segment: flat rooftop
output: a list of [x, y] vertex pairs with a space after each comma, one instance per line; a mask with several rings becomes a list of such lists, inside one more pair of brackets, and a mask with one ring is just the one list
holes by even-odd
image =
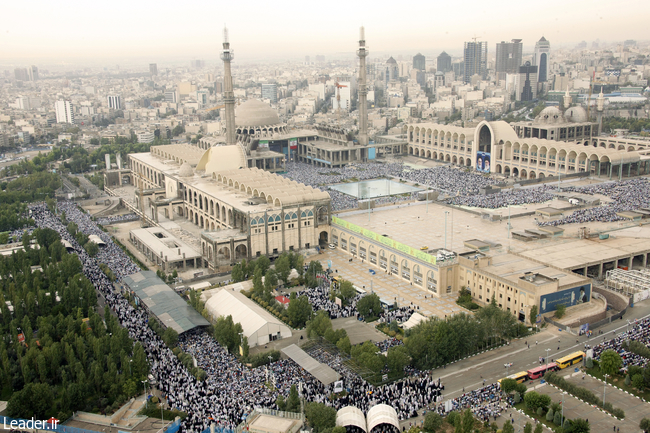
[[201, 257], [201, 255], [184, 242], [163, 228], [159, 227], [132, 229], [131, 234], [138, 239], [156, 254], [161, 254], [165, 261], [174, 262], [174, 261], [187, 260]]
[[485, 271], [507, 280], [512, 281], [513, 285], [518, 284], [527, 273], [538, 274], [532, 282], [535, 284], [544, 284], [556, 279], [560, 287], [578, 284], [584, 282], [584, 277], [574, 274], [569, 271], [563, 271], [520, 256], [504, 252], [493, 252], [489, 255], [492, 257], [491, 265], [480, 268]]

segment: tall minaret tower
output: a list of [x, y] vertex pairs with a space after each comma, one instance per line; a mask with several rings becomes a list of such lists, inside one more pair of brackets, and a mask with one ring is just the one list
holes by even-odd
[[572, 98], [570, 95], [569, 91], [569, 87], [567, 85], [567, 89], [564, 96], [563, 101], [563, 109], [566, 111], [572, 104]]
[[220, 57], [224, 63], [224, 99], [225, 109], [226, 131], [226, 145], [232, 145], [236, 144], [235, 127], [235, 99], [233, 90], [231, 70], [231, 61], [234, 57], [234, 54], [230, 47], [228, 36], [228, 30], [224, 26], [223, 37], [223, 49]]
[[598, 135], [599, 137], [602, 132], [602, 119], [604, 108], [605, 99], [604, 96], [603, 91], [601, 86], [601, 91], [597, 99], [596, 104], [597, 115], [598, 129]]
[[360, 60], [359, 81], [359, 135], [358, 140], [360, 145], [367, 146], [369, 142], [368, 136], [367, 125], [368, 120], [367, 115], [367, 93], [368, 93], [366, 81], [366, 58], [368, 55], [368, 51], [365, 46], [365, 42], [364, 27], [360, 27], [360, 32], [359, 49], [357, 50], [357, 54]]

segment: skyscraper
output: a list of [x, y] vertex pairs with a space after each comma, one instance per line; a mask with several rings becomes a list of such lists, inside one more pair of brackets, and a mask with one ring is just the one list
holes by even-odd
[[485, 79], [487, 72], [487, 42], [465, 42], [464, 47], [464, 67], [463, 80], [465, 83], [469, 83], [472, 76], [478, 74], [483, 79]]
[[38, 81], [39, 78], [38, 67], [34, 65], [33, 65], [28, 68], [28, 77], [30, 81]]
[[150, 75], [153, 76], [157, 76], [157, 64], [155, 63], [151, 63], [150, 65], [149, 63], [149, 67]]
[[368, 55], [368, 51], [365, 46], [365, 36], [364, 27], [360, 27], [360, 32], [359, 49], [356, 51], [360, 61], [359, 76], [359, 144], [363, 146], [367, 146], [369, 142], [367, 128], [367, 124], [368, 120], [367, 115], [367, 99], [366, 70], [366, 58]]
[[122, 105], [121, 96], [117, 95], [109, 95], [107, 97], [109, 109], [121, 110], [122, 109]]
[[450, 55], [443, 51], [437, 58], [437, 71], [440, 72], [444, 73], [448, 72], [452, 70], [452, 59]]
[[535, 47], [533, 59], [533, 65], [538, 66], [538, 78], [537, 80], [539, 83], [548, 81], [549, 62], [550, 48], [550, 42], [543, 37], [536, 43]]
[[413, 68], [421, 71], [425, 71], [426, 67], [426, 60], [425, 56], [420, 53], [417, 53], [413, 58]]
[[533, 100], [537, 95], [537, 80], [538, 66], [532, 65], [529, 60], [525, 64], [519, 67], [518, 90], [517, 88], [516, 100], [525, 102]]
[[73, 107], [70, 101], [57, 101], [55, 104], [55, 110], [57, 123], [67, 123], [74, 124], [74, 118]]
[[497, 74], [497, 79], [501, 80], [505, 79], [505, 75], [517, 73], [519, 67], [522, 63], [522, 56], [523, 46], [520, 39], [512, 39], [512, 42], [502, 42], [496, 44], [496, 59], [495, 70]]
[[262, 98], [265, 99], [269, 99], [272, 104], [276, 104], [277, 102], [277, 84], [273, 83], [265, 83], [267, 84], [262, 84], [261, 93]]

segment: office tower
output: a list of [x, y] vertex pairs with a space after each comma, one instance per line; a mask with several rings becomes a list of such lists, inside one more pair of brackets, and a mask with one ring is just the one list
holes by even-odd
[[37, 81], [39, 78], [38, 67], [34, 65], [33, 65], [28, 68], [28, 75], [29, 81]]
[[200, 106], [204, 106], [208, 104], [209, 92], [210, 91], [204, 90], [198, 90], [196, 93], [196, 99], [198, 103]]
[[391, 56], [386, 62], [386, 72], [385, 78], [386, 82], [393, 80], [398, 79], [399, 75], [399, 69], [396, 60]]
[[150, 65], [149, 63], [149, 67], [150, 75], [153, 76], [157, 76], [158, 74], [157, 68], [157, 64], [155, 63], [151, 63]]
[[174, 91], [165, 91], [164, 94], [165, 102], [177, 103], [180, 99], [178, 92], [179, 91], [172, 90]]
[[516, 100], [524, 102], [534, 100], [537, 95], [537, 83], [538, 67], [534, 65], [533, 66], [529, 60], [525, 64], [519, 67], [518, 87], [516, 96]]
[[520, 39], [512, 39], [512, 42], [502, 42], [496, 44], [496, 60], [495, 69], [498, 80], [504, 80], [506, 74], [514, 74], [518, 72], [518, 68], [522, 63], [522, 56], [523, 46]]
[[74, 118], [73, 107], [70, 101], [56, 101], [55, 106], [56, 119], [57, 123], [67, 123], [74, 124]]
[[533, 65], [538, 67], [538, 77], [537, 79], [538, 83], [546, 82], [548, 80], [549, 62], [550, 46], [550, 42], [543, 37], [536, 43], [535, 47], [533, 59]]
[[452, 59], [450, 55], [443, 51], [437, 58], [437, 71], [440, 72], [445, 73], [451, 71], [452, 71]]
[[413, 68], [421, 71], [425, 71], [426, 69], [426, 60], [425, 56], [420, 53], [417, 53], [413, 58]]
[[262, 84], [261, 93], [262, 98], [265, 99], [269, 99], [272, 104], [276, 104], [277, 102], [277, 84], [273, 83], [269, 83], [267, 84]]
[[226, 145], [236, 145], [235, 130], [235, 99], [233, 90], [231, 70], [231, 61], [234, 57], [233, 51], [230, 48], [227, 28], [224, 28], [224, 32], [223, 49], [221, 54], [221, 58], [224, 63], [224, 89], [223, 98], [225, 106], [226, 136]]
[[360, 145], [365, 146], [369, 144], [367, 128], [368, 121], [367, 112], [367, 94], [368, 92], [366, 82], [366, 58], [369, 53], [365, 46], [365, 38], [364, 27], [360, 27], [360, 32], [359, 49], [356, 51], [360, 61], [359, 68], [359, 135], [358, 139]]
[[14, 70], [15, 78], [16, 80], [21, 81], [28, 81], [29, 79], [28, 73], [26, 68], [17, 68]]
[[463, 80], [466, 84], [470, 82], [470, 78], [474, 75], [478, 75], [483, 79], [485, 79], [487, 72], [487, 42], [475, 42], [465, 42], [464, 47], [464, 63]]
[[122, 103], [121, 96], [117, 95], [107, 95], [108, 105], [110, 109], [121, 110], [122, 108]]
[[191, 63], [191, 68], [194, 69], [201, 69], [205, 67], [205, 61], [203, 60], [192, 60]]

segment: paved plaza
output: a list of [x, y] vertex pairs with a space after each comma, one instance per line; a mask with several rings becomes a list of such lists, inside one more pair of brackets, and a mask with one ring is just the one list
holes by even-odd
[[[462, 312], [468, 313], [468, 311], [456, 304], [457, 295], [451, 294], [443, 294], [438, 298], [425, 289], [417, 287], [370, 264], [366, 261], [356, 258], [350, 261], [350, 255], [343, 251], [338, 250], [328, 250], [322, 255], [310, 257], [313, 260], [318, 258], [322, 264], [324, 269], [328, 269], [328, 261], [331, 260], [334, 273], [369, 292], [374, 291], [381, 299], [397, 301], [398, 306], [410, 306], [424, 316], [437, 316], [443, 318], [448, 315], [453, 315]], [[374, 271], [375, 275], [369, 272], [370, 268]]]

